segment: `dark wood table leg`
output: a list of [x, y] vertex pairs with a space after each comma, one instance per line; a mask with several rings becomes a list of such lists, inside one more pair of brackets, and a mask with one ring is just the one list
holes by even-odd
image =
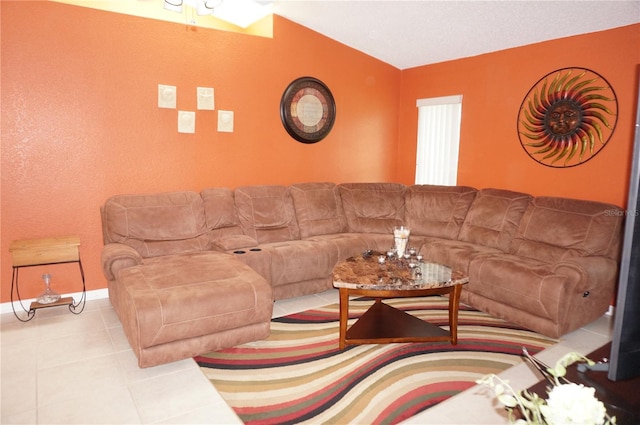
[[347, 327], [349, 306], [349, 292], [347, 288], [339, 288], [340, 303], [339, 310], [340, 316], [339, 339], [339, 349], [342, 350], [345, 348], [346, 342], [345, 344]]
[[451, 344], [453, 345], [457, 345], [457, 328], [458, 324], [459, 302], [460, 295], [461, 293], [462, 285], [455, 285], [452, 292], [449, 297], [449, 321]]

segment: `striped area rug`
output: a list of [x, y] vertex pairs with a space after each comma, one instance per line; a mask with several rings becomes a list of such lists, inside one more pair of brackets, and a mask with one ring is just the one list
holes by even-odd
[[[489, 373], [498, 373], [523, 361], [520, 355], [523, 345], [533, 354], [553, 345], [556, 341], [461, 305], [459, 316], [458, 343], [455, 347], [447, 343], [422, 343], [350, 346], [340, 352], [338, 347], [339, 305], [334, 304], [272, 320], [271, 333], [268, 339], [196, 357], [196, 362], [225, 400], [246, 424], [393, 424], [398, 423], [474, 385], [476, 380]], [[448, 321], [448, 298], [436, 297], [391, 299], [384, 302], [446, 328]], [[351, 300], [350, 309], [350, 325], [372, 304], [370, 299]]]

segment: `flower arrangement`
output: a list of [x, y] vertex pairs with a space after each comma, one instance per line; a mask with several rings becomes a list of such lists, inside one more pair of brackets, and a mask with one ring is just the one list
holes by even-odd
[[593, 361], [577, 353], [569, 353], [560, 359], [553, 368], [548, 367], [538, 360], [529, 355], [523, 347], [524, 354], [533, 364], [552, 384], [546, 400], [537, 395], [526, 390], [519, 392], [514, 391], [507, 381], [493, 374], [485, 376], [476, 383], [486, 385], [492, 388], [500, 403], [508, 410], [510, 423], [521, 425], [527, 424], [536, 425], [609, 425], [617, 423], [615, 417], [610, 417], [607, 413], [604, 404], [596, 398], [594, 388], [588, 387], [570, 382], [564, 377], [567, 366], [577, 361], [583, 361], [593, 366]]

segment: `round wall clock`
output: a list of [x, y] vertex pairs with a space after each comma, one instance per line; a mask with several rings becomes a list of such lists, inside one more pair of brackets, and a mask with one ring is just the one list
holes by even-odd
[[285, 90], [281, 99], [280, 112], [282, 123], [289, 134], [298, 141], [304, 143], [315, 143], [326, 137], [332, 128], [335, 120], [336, 110], [335, 102], [330, 91], [324, 83], [314, 77], [302, 77], [293, 81]]
[[520, 108], [517, 125], [520, 143], [530, 157], [541, 164], [553, 167], [569, 167], [581, 164], [594, 157], [608, 142], [616, 126], [618, 109], [616, 96], [610, 84], [601, 76], [593, 71], [582, 68], [565, 68], [548, 73], [533, 86], [525, 97]]

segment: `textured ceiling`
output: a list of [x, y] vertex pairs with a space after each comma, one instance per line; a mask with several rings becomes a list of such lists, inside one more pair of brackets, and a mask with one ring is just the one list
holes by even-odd
[[407, 1], [338, 0], [275, 0], [274, 13], [311, 29], [401, 69], [461, 58], [573, 35], [594, 32], [640, 22], [640, 0], [610, 1], [567, 0], [545, 1], [442, 1], [421, 0]]

